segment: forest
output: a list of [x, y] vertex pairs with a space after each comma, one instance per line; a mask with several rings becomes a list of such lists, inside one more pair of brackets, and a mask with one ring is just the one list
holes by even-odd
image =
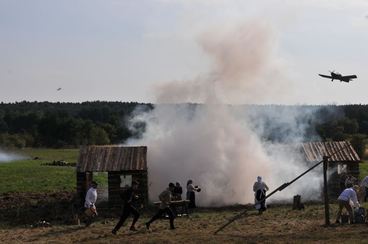
[[82, 145], [97, 145], [119, 143], [123, 143], [126, 139], [136, 136], [132, 131], [138, 131], [141, 128], [129, 129], [129, 120], [132, 113], [139, 105], [142, 110], [154, 108], [149, 104], [128, 103], [116, 102], [102, 102], [64, 103], [36, 102], [24, 102], [13, 103], [0, 103], [0, 145], [4, 147], [48, 147], [52, 148], [75, 147]]
[[[94, 145], [124, 143], [127, 139], [139, 137], [145, 129], [145, 123], [131, 124], [130, 120], [138, 106], [140, 111], [149, 111], [155, 108], [153, 104], [132, 102], [108, 102], [100, 101], [77, 103], [26, 102], [28, 101], [12, 103], [0, 103], [0, 147], [16, 147], [20, 148], [28, 147], [70, 148], [82, 145]], [[308, 126], [305, 130], [311, 140], [317, 136], [323, 140], [350, 140], [360, 155], [364, 154], [365, 143], [368, 133], [368, 105], [246, 105], [260, 110], [268, 111], [276, 111], [295, 110], [302, 114], [313, 110], [313, 116], [300, 117]], [[272, 128], [283, 127], [282, 123], [268, 118]], [[264, 135], [269, 140], [278, 140], [270, 134]], [[192, 110], [201, 104], [193, 104]]]

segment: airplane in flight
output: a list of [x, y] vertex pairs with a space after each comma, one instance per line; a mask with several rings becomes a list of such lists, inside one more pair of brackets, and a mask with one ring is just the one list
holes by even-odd
[[338, 73], [332, 72], [330, 70], [330, 76], [328, 75], [319, 74], [319, 76], [326, 78], [332, 79], [330, 80], [333, 81], [334, 79], [339, 80], [342, 82], [343, 81], [348, 83], [349, 82], [353, 79], [357, 78], [357, 76], [355, 75], [350, 75], [344, 76]]

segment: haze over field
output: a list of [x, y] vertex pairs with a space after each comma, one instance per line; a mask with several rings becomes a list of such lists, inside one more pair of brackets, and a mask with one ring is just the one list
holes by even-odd
[[0, 163], [4, 163], [13, 161], [18, 160], [25, 159], [26, 157], [13, 153], [7, 152], [0, 150]]

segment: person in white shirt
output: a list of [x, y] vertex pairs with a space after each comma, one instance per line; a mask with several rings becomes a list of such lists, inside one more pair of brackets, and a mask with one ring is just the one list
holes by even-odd
[[338, 213], [337, 211], [336, 223], [340, 223], [340, 219], [342, 210], [344, 208], [346, 208], [349, 214], [350, 222], [350, 223], [354, 223], [354, 217], [352, 208], [350, 204], [350, 200], [356, 208], [360, 206], [357, 197], [357, 193], [359, 189], [359, 187], [358, 185], [354, 185], [353, 187], [345, 189], [340, 195], [338, 198], [339, 208]]
[[91, 186], [87, 192], [86, 194], [84, 206], [85, 208], [85, 213], [87, 217], [86, 224], [86, 226], [88, 226], [92, 223], [92, 219], [96, 216], [97, 216], [97, 210], [95, 205], [97, 198], [97, 187], [98, 185], [94, 180], [91, 184]]
[[368, 193], [368, 176], [367, 176], [362, 180], [360, 185], [365, 188], [365, 194], [364, 199], [365, 203], [367, 201]]
[[266, 210], [266, 205], [265, 200], [261, 200], [264, 199], [266, 195], [266, 191], [270, 190], [269, 189], [265, 182], [262, 181], [262, 177], [260, 176], [258, 176], [256, 181], [253, 186], [253, 190], [255, 194], [255, 197], [256, 207], [259, 211], [259, 213], [261, 213]]

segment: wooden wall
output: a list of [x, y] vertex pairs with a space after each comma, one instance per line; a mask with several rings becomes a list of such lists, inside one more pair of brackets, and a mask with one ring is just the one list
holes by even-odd
[[84, 205], [85, 197], [87, 191], [89, 187], [92, 180], [93, 180], [93, 176], [92, 172], [78, 172], [78, 170], [76, 175], [77, 179], [76, 178], [77, 185], [77, 199], [78, 203], [82, 206]]
[[[132, 181], [136, 180], [140, 183], [139, 188], [142, 195], [142, 200], [144, 205], [147, 205], [148, 201], [148, 175], [146, 171], [123, 171], [119, 172], [108, 172], [108, 201], [110, 207], [121, 207], [123, 203], [123, 199], [121, 198], [120, 193], [122, 192], [123, 188], [120, 187], [120, 175], [132, 175]], [[84, 205], [85, 195], [89, 187], [90, 183], [93, 179], [93, 172], [77, 172], [76, 176], [77, 178], [77, 200], [81, 207]]]
[[120, 176], [123, 175], [132, 175], [132, 181], [136, 181], [135, 180], [139, 182], [139, 191], [141, 192], [142, 196], [143, 203], [145, 206], [148, 202], [148, 181], [147, 172], [145, 171], [122, 171], [120, 172], [109, 172], [108, 175], [108, 181], [109, 187], [108, 191], [109, 197], [109, 205], [112, 207], [117, 207], [122, 206], [123, 200], [120, 195], [124, 188], [120, 187]]

